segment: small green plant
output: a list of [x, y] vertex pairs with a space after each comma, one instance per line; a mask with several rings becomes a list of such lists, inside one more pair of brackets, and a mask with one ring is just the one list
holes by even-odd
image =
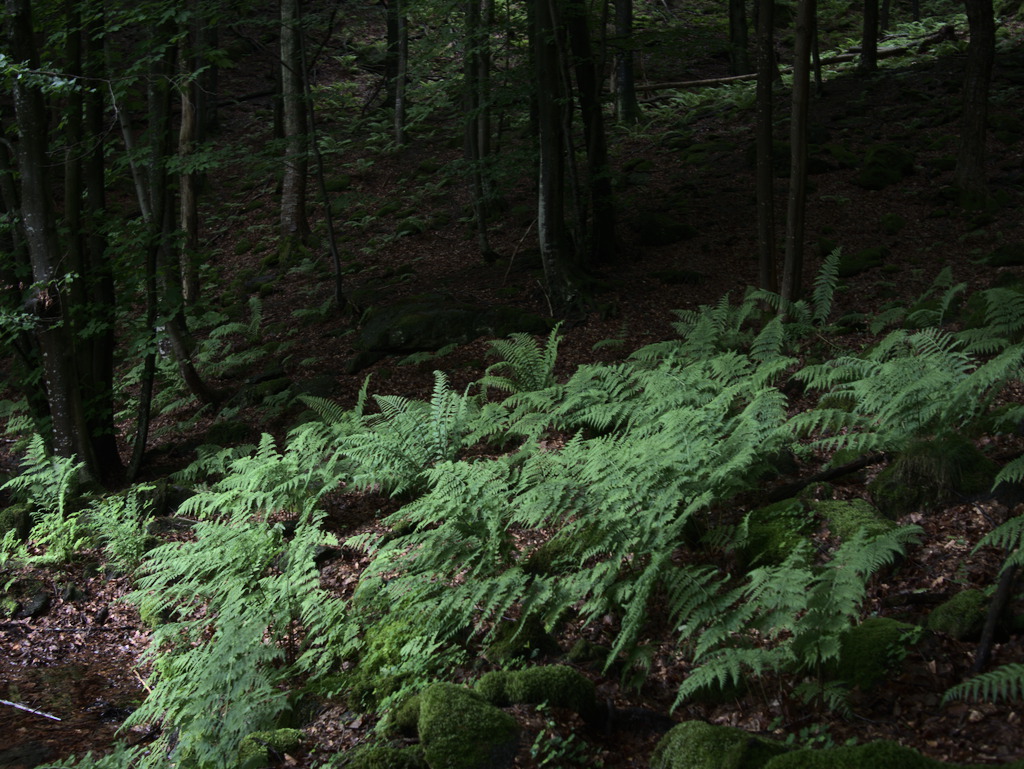
[[594, 755], [594, 748], [573, 732], [565, 736], [554, 718], [546, 702], [536, 706], [536, 710], [545, 720], [544, 726], [537, 734], [530, 749], [530, 757], [540, 766], [548, 766], [558, 769], [562, 767], [579, 766], [598, 767], [603, 766], [603, 761]]

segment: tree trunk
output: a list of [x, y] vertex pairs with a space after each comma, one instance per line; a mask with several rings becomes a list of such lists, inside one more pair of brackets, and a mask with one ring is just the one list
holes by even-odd
[[280, 51], [281, 55], [282, 115], [285, 146], [284, 171], [282, 183], [280, 217], [281, 258], [286, 262], [294, 250], [308, 241], [309, 229], [306, 207], [306, 189], [308, 165], [306, 111], [303, 105], [304, 81], [300, 40], [301, 31], [298, 0], [281, 0]]
[[859, 68], [862, 72], [873, 72], [877, 70], [878, 52], [879, 0], [864, 0], [863, 11], [863, 22], [861, 56]]
[[791, 160], [786, 240], [786, 249], [781, 290], [782, 308], [799, 298], [802, 286], [804, 224], [806, 205], [807, 150], [807, 122], [808, 118], [810, 53], [812, 34], [816, 12], [816, 0], [800, 0], [797, 13], [792, 96], [791, 131]]
[[774, 209], [773, 116], [773, 95], [772, 91], [775, 68], [774, 55], [774, 0], [759, 0], [757, 27], [756, 141], [756, 159], [757, 218], [760, 288], [774, 292], [778, 289], [777, 278]]
[[564, 214], [565, 198], [565, 131], [568, 96], [565, 91], [557, 40], [559, 29], [552, 0], [532, 0], [534, 87], [537, 102], [538, 150], [538, 211], [537, 222], [539, 243], [551, 309], [558, 313], [571, 304], [573, 298], [567, 271], [569, 258]]
[[[20, 175], [20, 208], [34, 280], [38, 287], [29, 304], [34, 315], [51, 420], [53, 450], [59, 457], [77, 456], [91, 477], [99, 477], [97, 461], [88, 438], [88, 431], [74, 359], [74, 342], [71, 336], [72, 311], [64, 275], [58, 272], [62, 254], [58, 242], [56, 220], [50, 194], [47, 108], [42, 91], [27, 78], [12, 78], [11, 87], [17, 131], [17, 156]], [[11, 60], [38, 69], [30, 0], [5, 0], [5, 31]]]
[[178, 139], [178, 153], [182, 169], [178, 177], [179, 203], [179, 224], [181, 232], [181, 249], [179, 255], [180, 280], [182, 297], [186, 307], [194, 304], [199, 296], [199, 256], [198, 173], [188, 168], [188, 163], [197, 146], [199, 129], [197, 104], [200, 90], [195, 68], [201, 63], [194, 51], [201, 44], [193, 27], [180, 35], [179, 63], [180, 71], [180, 121]]
[[751, 71], [748, 48], [748, 26], [746, 10], [746, 0], [728, 0], [730, 47], [730, 60], [732, 72], [736, 75], [749, 73]]
[[587, 181], [589, 187], [592, 215], [587, 240], [587, 249], [590, 261], [596, 264], [608, 262], [616, 252], [615, 212], [600, 92], [601, 85], [591, 48], [589, 28], [585, 5], [579, 0], [567, 0], [565, 15], [579, 94], [580, 109], [583, 121], [588, 167]]
[[619, 123], [626, 124], [634, 124], [639, 121], [640, 113], [635, 87], [633, 44], [633, 0], [615, 0], [615, 30], [618, 46], [615, 56], [615, 98], [616, 116]]
[[959, 148], [955, 173], [956, 185], [971, 196], [985, 195], [987, 187], [986, 170], [986, 136], [988, 105], [988, 97], [995, 52], [995, 26], [992, 0], [965, 0], [971, 38], [968, 51], [963, 90], [963, 105]]
[[407, 89], [408, 69], [408, 28], [404, 8], [399, 0], [391, 0], [396, 8], [397, 62], [394, 89], [394, 137], [396, 145], [400, 147], [407, 143], [406, 128]]
[[464, 128], [464, 150], [471, 180], [471, 197], [480, 252], [486, 262], [492, 262], [497, 257], [490, 245], [488, 230], [489, 185], [486, 177], [490, 143], [490, 118], [488, 85], [490, 64], [489, 43], [490, 0], [466, 0], [466, 34], [467, 48], [464, 65], [464, 102], [467, 116]]

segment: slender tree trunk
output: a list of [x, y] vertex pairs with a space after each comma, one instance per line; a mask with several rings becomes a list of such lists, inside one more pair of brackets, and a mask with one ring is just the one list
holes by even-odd
[[537, 101], [538, 148], [538, 211], [537, 222], [539, 243], [547, 287], [552, 309], [558, 313], [571, 304], [573, 298], [567, 271], [567, 264], [569, 260], [564, 213], [565, 199], [564, 112], [568, 97], [565, 91], [557, 40], [558, 26], [550, 0], [532, 0], [534, 74], [535, 94]]
[[408, 28], [404, 8], [400, 0], [390, 0], [394, 3], [396, 10], [397, 58], [397, 66], [394, 89], [395, 94], [394, 103], [394, 137], [396, 145], [400, 147], [407, 143], [406, 128], [407, 92], [408, 68]]
[[[46, 105], [41, 90], [27, 78], [13, 78], [11, 87], [17, 131], [17, 154], [20, 177], [20, 209], [35, 282], [39, 287], [29, 303], [34, 315], [51, 420], [53, 449], [59, 457], [77, 456], [91, 477], [99, 477], [96, 458], [91, 447], [74, 359], [74, 346], [70, 331], [72, 315], [67, 287], [59, 268], [61, 256], [47, 170], [50, 166], [48, 141], [49, 133]], [[35, 68], [39, 67], [29, 0], [5, 0], [7, 49], [13, 61]]]
[[302, 70], [300, 14], [298, 6], [299, 0], [281, 0], [281, 66], [283, 123], [285, 146], [284, 173], [282, 183], [280, 221], [281, 255], [286, 262], [295, 249], [308, 241], [309, 229], [306, 206], [307, 171], [308, 167], [306, 111], [303, 104], [305, 74]]
[[777, 279], [774, 211], [773, 113], [773, 96], [772, 89], [775, 70], [774, 53], [774, 0], [759, 0], [757, 26], [756, 140], [756, 158], [757, 216], [760, 288], [775, 292], [778, 288]]
[[963, 90], [963, 105], [959, 148], [955, 173], [956, 184], [964, 191], [976, 196], [985, 194], [987, 188], [986, 167], [986, 133], [990, 82], [995, 52], [995, 25], [992, 0], [965, 0], [971, 36], [967, 59]]
[[[195, 68], [199, 63], [198, 57], [191, 48], [198, 48], [200, 42], [190, 26], [190, 30], [183, 30], [180, 36], [179, 62], [180, 74], [179, 94], [180, 98], [180, 121], [178, 139], [178, 153], [182, 168], [178, 178], [179, 202], [179, 224], [181, 232], [181, 250], [179, 256], [181, 291], [183, 300], [186, 306], [194, 304], [198, 298], [200, 288], [199, 277], [199, 225], [198, 202], [199, 179], [196, 171], [188, 169], [188, 164], [197, 146], [199, 129], [197, 104], [200, 90]], [[192, 13], [196, 13], [194, 2]]]
[[746, 9], [746, 0], [728, 0], [730, 47], [730, 58], [732, 74], [737, 75], [746, 74], [751, 71], [748, 48], [748, 25]]
[[592, 214], [587, 240], [589, 259], [595, 263], [605, 263], [613, 257], [616, 251], [615, 210], [600, 94], [601, 85], [591, 47], [586, 7], [580, 0], [567, 0], [565, 17], [578, 88], [588, 163], [588, 181]]
[[466, 34], [467, 48], [464, 65], [464, 101], [466, 109], [466, 122], [464, 128], [465, 155], [469, 168], [471, 183], [471, 197], [480, 252], [486, 262], [492, 262], [497, 257], [490, 245], [488, 230], [488, 187], [486, 179], [486, 171], [490, 141], [490, 127], [487, 85], [489, 74], [489, 27], [484, 20], [488, 0], [466, 0]]
[[639, 121], [640, 111], [636, 96], [635, 85], [633, 42], [633, 0], [615, 0], [615, 30], [618, 46], [615, 56], [615, 103], [617, 121], [623, 124], [634, 124]]
[[864, 0], [863, 9], [863, 24], [861, 57], [859, 67], [862, 72], [874, 72], [877, 68], [878, 52], [879, 0]]
[[816, 12], [816, 0], [801, 0], [798, 6], [794, 58], [791, 127], [791, 161], [786, 240], [786, 250], [781, 291], [783, 307], [799, 298], [802, 286], [804, 224], [806, 207], [807, 147], [807, 122], [809, 98], [809, 73], [811, 38]]

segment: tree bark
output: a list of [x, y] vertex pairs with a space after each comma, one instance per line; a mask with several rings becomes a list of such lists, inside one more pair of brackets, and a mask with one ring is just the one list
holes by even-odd
[[281, 256], [286, 261], [295, 249], [308, 241], [309, 229], [306, 207], [306, 194], [308, 162], [306, 112], [303, 102], [305, 72], [303, 72], [300, 39], [301, 32], [298, 0], [281, 0], [280, 48], [282, 92], [282, 116], [285, 146], [284, 171], [282, 183], [280, 217]]
[[963, 90], [963, 104], [959, 148], [955, 173], [956, 184], [965, 192], [975, 196], [984, 195], [987, 189], [986, 167], [986, 133], [990, 82], [995, 53], [995, 25], [992, 0], [965, 0], [971, 38], [968, 51]]
[[639, 121], [640, 113], [635, 86], [633, 43], [633, 0], [615, 0], [615, 31], [618, 44], [618, 49], [615, 55], [615, 96], [616, 116], [619, 123], [626, 124], [634, 124]]
[[877, 70], [878, 51], [879, 5], [879, 0], [864, 0], [863, 13], [862, 46], [859, 68], [863, 72], [873, 72]]
[[761, 288], [774, 292], [778, 289], [777, 278], [775, 232], [773, 140], [773, 81], [775, 68], [774, 59], [774, 0], [759, 0], [757, 28], [756, 140], [756, 171], [759, 283]]
[[590, 261], [599, 264], [609, 262], [616, 252], [615, 210], [600, 94], [601, 85], [592, 51], [586, 7], [580, 0], [567, 0], [565, 17], [578, 88], [588, 164], [587, 178], [592, 213], [588, 236], [587, 250]]
[[537, 101], [538, 149], [538, 209], [537, 222], [539, 243], [551, 309], [559, 313], [573, 301], [567, 269], [569, 258], [564, 214], [565, 196], [565, 128], [568, 95], [565, 91], [558, 46], [555, 38], [559, 33], [559, 26], [552, 0], [532, 0], [532, 40], [535, 94]]
[[466, 37], [467, 47], [464, 65], [464, 102], [467, 116], [464, 128], [464, 154], [469, 167], [472, 205], [480, 252], [486, 262], [493, 262], [496, 256], [489, 242], [488, 223], [489, 184], [486, 177], [490, 148], [490, 126], [489, 87], [490, 54], [489, 47], [491, 4], [489, 0], [466, 0]]
[[732, 72], [736, 75], [749, 73], [751, 71], [748, 48], [748, 26], [746, 10], [746, 0], [728, 0], [730, 48], [730, 59]]
[[786, 250], [781, 289], [782, 311], [800, 296], [802, 285], [804, 223], [806, 206], [807, 150], [807, 128], [810, 84], [809, 79], [811, 41], [816, 11], [816, 0], [800, 0], [797, 13], [792, 95], [791, 130], [790, 138], [791, 150], [791, 159], [786, 238]]
[[[29, 303], [34, 315], [51, 420], [53, 450], [60, 457], [76, 456], [85, 466], [85, 473], [94, 478], [99, 476], [97, 462], [91, 446], [74, 359], [74, 345], [70, 330], [71, 313], [65, 276], [58, 271], [61, 257], [49, 179], [49, 128], [45, 101], [40, 87], [28, 78], [13, 78], [11, 88], [17, 132], [17, 157], [20, 176], [20, 209], [36, 290]], [[5, 0], [7, 48], [13, 61], [38, 69], [30, 0]]]

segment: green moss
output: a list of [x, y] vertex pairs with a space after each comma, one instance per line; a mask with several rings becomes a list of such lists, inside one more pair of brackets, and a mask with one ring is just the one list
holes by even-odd
[[851, 277], [882, 265], [889, 254], [888, 248], [879, 246], [866, 248], [856, 252], [842, 255], [838, 266], [838, 277], [843, 278]]
[[962, 591], [934, 609], [928, 616], [926, 627], [930, 630], [948, 635], [958, 640], [962, 640], [977, 636], [983, 626], [988, 610], [988, 600], [981, 590], [972, 589]]
[[497, 707], [506, 707], [512, 703], [507, 688], [508, 680], [512, 673], [505, 671], [490, 671], [482, 676], [476, 683], [474, 689], [479, 694], [487, 701]]
[[861, 169], [854, 179], [854, 183], [862, 188], [870, 190], [879, 190], [898, 182], [913, 172], [914, 162], [914, 155], [902, 147], [886, 144], [879, 144], [868, 148]]
[[345, 754], [346, 763], [343, 765], [348, 769], [428, 769], [422, 748], [418, 746], [399, 748], [381, 745], [372, 745], [360, 747]]
[[865, 691], [885, 679], [890, 669], [902, 661], [910, 645], [918, 638], [921, 631], [918, 626], [887, 618], [876, 617], [867, 619], [849, 631], [841, 640], [839, 658], [830, 674], [837, 678]]
[[906, 220], [899, 214], [892, 212], [888, 212], [883, 214], [880, 220], [880, 225], [883, 232], [888, 235], [897, 235], [906, 225]]
[[0, 539], [13, 528], [17, 533], [17, 537], [21, 540], [27, 539], [31, 529], [31, 506], [22, 502], [0, 510]]
[[365, 712], [375, 709], [386, 697], [397, 692], [408, 676], [399, 670], [404, 657], [402, 650], [405, 644], [419, 635], [419, 629], [411, 618], [373, 623], [364, 634], [362, 655], [355, 669], [348, 677], [349, 705], [355, 709]]
[[534, 667], [510, 673], [506, 685], [509, 701], [518, 704], [537, 704], [546, 703], [551, 706], [569, 708], [580, 714], [586, 719], [594, 714], [596, 706], [595, 686], [592, 681], [573, 668], [559, 665]]
[[296, 729], [278, 729], [274, 730], [253, 732], [244, 738], [239, 749], [239, 761], [242, 766], [254, 768], [266, 766], [272, 758], [293, 750], [298, 746], [303, 736], [302, 732]]
[[691, 721], [678, 724], [661, 739], [651, 756], [650, 769], [762, 769], [770, 759], [792, 750], [787, 745], [750, 734], [737, 728], [714, 725], [699, 721]]
[[486, 702], [482, 697], [466, 688], [448, 683], [434, 683], [421, 694], [418, 729], [427, 763], [434, 769], [486, 769], [490, 767], [510, 765], [515, 755], [518, 739], [518, 725], [512, 716]]
[[518, 622], [501, 622], [496, 628], [492, 639], [485, 651], [486, 659], [499, 664], [521, 659], [528, 659], [540, 654], [559, 654], [561, 650], [556, 640], [545, 628], [542, 620], [536, 615], [529, 615], [526, 619]]
[[695, 236], [698, 232], [692, 225], [678, 220], [670, 213], [652, 211], [639, 213], [632, 222], [633, 228], [637, 231], [640, 245], [654, 247], [669, 245]]
[[775, 757], [763, 765], [763, 769], [935, 769], [948, 766], [936, 760], [922, 756], [918, 752], [890, 741], [879, 741], [856, 746], [846, 746], [820, 750], [802, 750]]
[[884, 517], [874, 506], [862, 499], [828, 500], [818, 502], [815, 506], [816, 511], [826, 519], [833, 534], [842, 540], [849, 540], [862, 530], [873, 536], [887, 532], [895, 528], [895, 524]]
[[887, 517], [896, 518], [910, 512], [937, 507], [960, 496], [984, 492], [990, 488], [998, 469], [996, 464], [975, 447], [971, 441], [959, 435], [949, 435], [941, 438], [913, 442], [900, 452], [896, 459], [871, 482], [868, 488], [877, 507]]
[[781, 564], [805, 540], [809, 521], [804, 502], [797, 499], [789, 499], [751, 512], [747, 518], [747, 540], [737, 553], [741, 562], [748, 567]]
[[1019, 266], [1024, 265], [1024, 243], [1020, 242], [1002, 244], [989, 254], [986, 261], [989, 265], [997, 267], [1014, 266]]

